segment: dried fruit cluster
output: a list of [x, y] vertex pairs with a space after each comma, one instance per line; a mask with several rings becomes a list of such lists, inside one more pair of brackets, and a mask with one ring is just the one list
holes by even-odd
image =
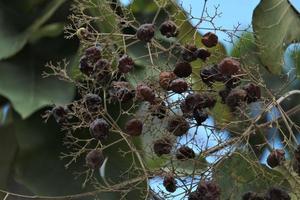
[[[158, 73], [153, 77], [134, 83], [130, 80], [134, 75], [136, 68], [136, 59], [123, 51], [110, 51], [117, 44], [105, 43], [89, 45], [84, 51], [79, 63], [79, 69], [81, 73], [79, 80], [74, 80], [78, 90], [78, 98], [66, 106], [56, 106], [52, 109], [51, 114], [64, 130], [72, 133], [79, 129], [87, 129], [90, 133], [90, 138], [86, 139], [86, 144], [75, 156], [85, 155], [86, 165], [93, 170], [97, 170], [103, 165], [105, 158], [104, 149], [110, 146], [108, 142], [112, 134], [119, 134], [128, 144], [134, 153], [138, 154], [137, 150], [130, 145], [133, 145], [130, 138], [148, 134], [149, 118], [166, 122], [161, 135], [153, 141], [152, 148], [157, 157], [161, 157], [165, 155], [174, 156], [179, 162], [196, 159], [197, 155], [188, 145], [182, 144], [176, 149], [174, 143], [175, 138], [186, 136], [195, 120], [195, 126], [201, 126], [208, 118], [212, 110], [218, 102], [217, 94], [221, 96], [221, 103], [225, 103], [234, 111], [237, 107], [257, 101], [261, 98], [260, 87], [253, 83], [249, 83], [240, 63], [237, 59], [229, 57], [223, 59], [220, 63], [206, 64], [212, 54], [208, 49], [218, 45], [218, 38], [214, 33], [210, 32], [203, 35], [201, 48], [193, 44], [182, 45], [174, 65], [168, 70], [158, 66]], [[215, 182], [202, 181], [195, 192], [190, 193], [189, 199], [209, 200], [218, 200], [220, 196], [220, 189]], [[154, 24], [142, 24], [136, 31], [134, 37], [138, 42], [151, 44], [155, 40], [156, 28]], [[168, 20], [161, 24], [159, 28], [160, 34], [167, 38], [175, 37], [180, 33], [174, 21]], [[165, 176], [163, 184], [168, 192], [176, 192], [176, 175], [171, 172]], [[200, 72], [201, 79], [193, 77], [193, 62], [198, 59], [205, 65]], [[208, 87], [202, 91], [194, 90], [194, 83], [200, 81]], [[225, 89], [218, 91], [211, 89], [216, 82], [224, 84]], [[138, 116], [135, 111], [140, 107], [144, 108], [143, 116]], [[112, 117], [112, 113], [117, 107], [118, 117]], [[120, 125], [119, 118], [126, 118], [124, 125]], [[176, 95], [180, 98], [174, 102], [172, 96]], [[179, 111], [173, 108], [180, 108]]]

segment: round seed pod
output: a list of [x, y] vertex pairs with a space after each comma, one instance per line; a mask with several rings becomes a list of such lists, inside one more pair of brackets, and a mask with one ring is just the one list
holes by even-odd
[[285, 154], [284, 150], [280, 149], [275, 149], [277, 150], [273, 150], [269, 155], [267, 159], [267, 164], [272, 168], [273, 168], [282, 164], [282, 163], [285, 159]]
[[177, 187], [176, 188], [176, 183], [177, 183], [173, 175], [168, 175], [164, 177], [163, 184], [167, 191], [172, 193], [175, 192]]
[[102, 151], [97, 149], [98, 150], [91, 150], [86, 156], [86, 163], [88, 167], [95, 170], [100, 168], [102, 165], [104, 161], [104, 157]]
[[212, 65], [204, 68], [200, 71], [200, 76], [202, 80], [207, 86], [211, 86], [214, 82], [224, 82], [226, 79], [226, 77], [225, 77], [221, 74], [219, 72], [216, 65]]
[[82, 56], [80, 59], [79, 64], [79, 70], [84, 74], [88, 76], [92, 74], [93, 70], [93, 66], [89, 63], [87, 58], [86, 56]]
[[240, 62], [233, 58], [229, 57], [228, 58], [224, 58], [218, 65], [219, 72], [224, 75], [230, 76], [239, 73], [241, 69], [241, 65]]
[[199, 101], [201, 101], [201, 99], [202, 99], [200, 94], [198, 93], [194, 93], [187, 95], [183, 101], [182, 101], [180, 106], [183, 113], [186, 114], [193, 112], [194, 109], [199, 105]]
[[194, 109], [193, 114], [193, 116], [195, 120], [197, 123], [197, 125], [202, 125], [202, 123], [206, 121], [208, 119], [208, 115], [207, 112], [204, 111], [200, 109]]
[[195, 158], [195, 152], [193, 151], [194, 150], [186, 146], [183, 146], [179, 148], [176, 153], [176, 157], [178, 160], [182, 160], [191, 159]]
[[160, 157], [161, 156], [166, 154], [170, 154], [172, 147], [172, 143], [169, 138], [161, 138], [163, 139], [159, 139], [154, 142], [154, 144], [153, 148], [156, 155]]
[[216, 183], [208, 181], [201, 181], [198, 186], [197, 188], [197, 192], [203, 199], [207, 199], [218, 200], [220, 199], [220, 194], [221, 194], [219, 186]]
[[149, 109], [151, 113], [152, 116], [156, 116], [157, 118], [162, 119], [166, 116], [167, 111], [167, 107], [165, 103], [162, 99], [157, 98], [153, 104], [151, 105], [150, 105]]
[[150, 42], [151, 40], [154, 36], [155, 32], [155, 28], [153, 24], [144, 24], [140, 26], [137, 31], [136, 35], [139, 40], [146, 42]]
[[109, 90], [108, 91], [110, 97], [112, 101], [116, 102], [117, 101], [122, 102], [120, 103], [125, 103], [129, 101], [134, 98], [135, 94], [135, 91], [132, 89], [131, 88], [129, 83], [124, 81], [113, 81]]
[[218, 93], [221, 98], [221, 103], [225, 104], [227, 96], [228, 96], [231, 90], [230, 88], [225, 87], [225, 88], [219, 91]]
[[101, 82], [105, 82], [110, 79], [111, 73], [111, 66], [107, 59], [99, 59], [95, 64], [94, 66], [93, 77], [94, 78], [98, 81]]
[[107, 139], [108, 138], [110, 126], [109, 125], [105, 120], [101, 118], [102, 119], [95, 119], [90, 125], [89, 130], [91, 135], [96, 139], [102, 141]]
[[177, 27], [175, 23], [172, 21], [168, 20], [164, 22], [161, 25], [159, 31], [160, 29], [161, 34], [167, 37], [168, 38], [172, 37], [176, 37], [178, 34]]
[[102, 99], [99, 95], [88, 93], [90, 94], [85, 95], [83, 101], [86, 107], [89, 112], [97, 112], [101, 106], [102, 100]]
[[226, 98], [225, 103], [226, 101], [226, 103], [229, 107], [234, 108], [241, 105], [241, 103], [245, 102], [246, 101], [247, 93], [245, 90], [241, 89], [234, 89], [230, 91], [230, 92]]
[[211, 54], [207, 49], [203, 48], [198, 48], [200, 49], [197, 49], [196, 53], [197, 57], [203, 61], [206, 61], [208, 57], [209, 58], [211, 55]]
[[274, 188], [270, 188], [267, 192], [267, 193], [265, 197], [266, 200], [291, 200], [291, 198], [287, 192], [279, 188], [272, 187]]
[[240, 86], [241, 80], [239, 77], [227, 77], [224, 81], [225, 85], [227, 88], [232, 88], [230, 89], [236, 88], [239, 84]]
[[196, 50], [198, 50], [196, 46], [191, 44], [187, 44], [183, 49], [181, 53], [182, 59], [187, 62], [191, 62], [196, 60], [198, 55], [198, 51]]
[[99, 45], [94, 46], [90, 47], [85, 50], [85, 55], [89, 62], [90, 61], [92, 63], [94, 63], [98, 61], [101, 57], [101, 49]]
[[261, 98], [261, 94], [260, 87], [252, 83], [250, 83], [246, 85], [242, 88], [247, 92], [247, 103], [250, 103], [255, 102], [259, 99]]
[[162, 88], [166, 90], [169, 90], [170, 89], [169, 86], [172, 80], [173, 81], [175, 78], [176, 80], [176, 76], [173, 72], [165, 71], [163, 72], [161, 72], [159, 76], [159, 83]]
[[244, 195], [243, 193], [242, 200], [265, 200], [264, 197], [263, 197], [258, 194], [254, 192], [246, 192]]
[[58, 124], [62, 124], [67, 122], [68, 117], [68, 113], [69, 111], [66, 107], [62, 106], [56, 106], [52, 109], [51, 113], [53, 117]]
[[194, 93], [186, 96], [186, 98], [181, 102], [180, 106], [183, 113], [188, 115], [190, 114], [194, 114], [195, 113], [191, 113], [196, 109], [200, 109], [199, 110], [206, 108], [212, 108], [214, 107], [216, 103], [216, 99], [212, 96], [208, 94], [204, 93]]
[[192, 72], [192, 65], [191, 67], [190, 63], [186, 62], [179, 62], [177, 63], [176, 63], [174, 71], [173, 71], [175, 75], [181, 78], [184, 78], [190, 76]]
[[183, 79], [176, 79], [172, 81], [171, 80], [170, 86], [169, 88], [174, 92], [180, 94], [186, 91], [187, 91], [188, 87], [188, 86], [187, 82]]
[[137, 119], [132, 119], [128, 121], [125, 126], [125, 131], [128, 135], [133, 136], [138, 136], [142, 134], [143, 126], [143, 122], [141, 120]]
[[196, 108], [200, 109], [207, 108], [213, 108], [215, 106], [216, 102], [216, 101], [215, 97], [207, 93], [198, 93], [197, 98], [198, 102], [197, 103]]
[[197, 191], [193, 191], [195, 192], [191, 192], [188, 197], [188, 200], [202, 200], [202, 198]]
[[133, 68], [134, 67], [134, 63], [132, 59], [132, 58], [127, 55], [123, 55], [119, 60], [118, 68], [121, 73], [126, 73], [130, 72]]
[[215, 34], [211, 32], [207, 32], [209, 33], [204, 34], [202, 38], [202, 42], [206, 47], [210, 48], [216, 46], [218, 43], [218, 36]]
[[136, 89], [136, 95], [137, 99], [144, 101], [149, 101], [147, 102], [153, 103], [155, 99], [155, 94], [153, 89], [152, 89], [148, 86], [144, 84], [139, 84]]
[[181, 136], [187, 133], [190, 127], [188, 122], [183, 117], [179, 116], [175, 116], [168, 120], [167, 130], [171, 133], [172, 133], [176, 136]]

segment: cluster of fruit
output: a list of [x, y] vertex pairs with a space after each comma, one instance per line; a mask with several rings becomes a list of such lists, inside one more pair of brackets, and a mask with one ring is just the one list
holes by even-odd
[[[194, 91], [188, 78], [190, 77], [193, 71], [191, 62], [199, 59], [205, 62], [211, 55], [208, 49], [218, 44], [218, 38], [213, 32], [209, 32], [202, 36], [202, 44], [207, 48], [199, 48], [194, 45], [189, 44], [181, 47], [180, 57], [171, 71], [161, 71], [158, 78], [159, 90], [165, 93], [183, 94], [184, 98], [177, 103], [182, 112], [170, 115], [172, 109], [168, 104], [168, 100], [164, 98], [158, 93], [156, 88], [151, 84], [142, 82], [134, 86], [127, 81], [124, 75], [130, 75], [135, 66], [134, 59], [124, 53], [116, 58], [117, 62], [111, 61], [104, 58], [101, 45], [97, 44], [85, 49], [84, 55], [80, 59], [80, 63], [79, 68], [84, 76], [89, 89], [88, 92], [84, 92], [80, 99], [67, 106], [57, 106], [53, 108], [51, 112], [56, 121], [64, 126], [72, 125], [74, 118], [80, 119], [80, 124], [87, 127], [92, 137], [96, 140], [100, 142], [107, 140], [112, 129], [116, 129], [114, 120], [106, 116], [108, 112], [105, 105], [109, 103], [132, 104], [137, 105], [141, 102], [147, 103], [151, 115], [160, 119], [166, 119], [167, 122], [166, 131], [176, 137], [179, 137], [187, 134], [190, 128], [190, 122], [194, 119], [199, 127], [208, 118], [209, 109], [213, 108], [217, 101], [216, 95], [210, 90], [207, 92], [200, 92]], [[238, 60], [229, 57], [224, 59], [219, 63], [214, 65], [203, 68], [200, 72], [200, 76], [204, 84], [209, 87], [213, 86], [214, 82], [223, 82], [226, 88], [218, 92], [224, 104], [225, 102], [230, 108], [234, 109], [244, 103], [249, 103], [257, 101], [261, 96], [260, 87], [251, 82], [241, 87], [242, 79], [245, 75]], [[220, 190], [216, 184], [212, 182], [201, 182], [196, 191], [190, 194], [189, 199], [219, 199], [220, 194]], [[133, 117], [126, 122], [121, 134], [127, 137], [134, 137], [139, 136], [143, 133], [144, 125], [144, 121], [138, 117]], [[156, 155], [160, 156], [171, 153], [173, 147], [173, 143], [170, 137], [164, 136], [153, 142], [153, 150]], [[104, 161], [104, 156], [102, 150], [98, 148], [88, 152], [86, 155], [86, 163], [89, 168], [94, 169], [99, 169], [102, 165]], [[152, 24], [142, 24], [136, 32], [136, 38], [141, 41], [149, 43], [152, 41], [155, 34], [155, 26]], [[178, 29], [175, 23], [169, 20], [162, 23], [159, 29], [160, 33], [166, 37], [176, 37], [178, 34]], [[176, 156], [177, 160], [195, 159], [195, 153], [193, 149], [183, 145], [177, 149]], [[169, 192], [174, 192], [176, 189], [176, 181], [173, 175], [167, 174], [164, 179], [164, 185]]]

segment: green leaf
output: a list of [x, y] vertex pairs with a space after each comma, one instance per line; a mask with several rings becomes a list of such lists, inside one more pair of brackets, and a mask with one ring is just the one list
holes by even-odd
[[[41, 117], [44, 111], [37, 112], [25, 120], [20, 119], [20, 117], [15, 117], [14, 124], [13, 124], [18, 145], [19, 150], [16, 159], [14, 167], [15, 172], [14, 177], [17, 182], [23, 185], [30, 190], [33, 194], [40, 195], [68, 195], [83, 192], [81, 186], [83, 182], [82, 178], [75, 180], [74, 171], [65, 169], [64, 165], [66, 161], [58, 159], [61, 153], [67, 151], [63, 144], [63, 135], [54, 120], [50, 120], [46, 125]], [[83, 169], [84, 163], [80, 159], [74, 169], [79, 171]]]
[[270, 187], [276, 185], [280, 185], [283, 179], [281, 175], [271, 170], [265, 166], [260, 164], [255, 157], [248, 155], [250, 154], [240, 153], [236, 152], [228, 158], [227, 158], [222, 161], [216, 166], [214, 175], [216, 182], [220, 185], [222, 193], [221, 194], [221, 199], [241, 199], [242, 195], [246, 192], [251, 191], [259, 192], [263, 192]]
[[0, 188], [3, 189], [7, 189], [9, 177], [12, 172], [12, 168], [18, 148], [17, 143], [17, 141], [14, 132], [13, 127], [10, 123], [10, 125], [0, 126], [0, 132], [1, 140], [0, 144], [1, 148], [0, 159]]
[[292, 198], [293, 200], [300, 199], [300, 178], [299, 176], [293, 169], [290, 161], [287, 161], [283, 163], [284, 164], [273, 169], [279, 172], [288, 182], [290, 186], [291, 190], [291, 194], [293, 198]]
[[[10, 27], [9, 21], [0, 20], [1, 29], [0, 34], [0, 60], [2, 60], [10, 57], [14, 55], [22, 49], [25, 45], [33, 33], [51, 17], [54, 13], [66, 0], [54, 0], [52, 1], [51, 1], [43, 12], [43, 15], [41, 16], [33, 22], [31, 26], [26, 29], [26, 30], [21, 32], [16, 30], [12, 30], [14, 29]], [[2, 14], [5, 12], [1, 12], [2, 8], [6, 8], [3, 4], [0, 9], [0, 14]], [[19, 20], [21, 20], [20, 17]]]
[[[59, 80], [55, 77], [43, 78], [42, 75], [43, 71], [47, 70], [44, 66], [47, 61], [52, 58], [55, 59], [66, 57], [73, 51], [74, 45], [71, 41], [67, 41], [62, 38], [60, 39], [54, 39], [44, 40], [43, 43], [39, 43], [26, 49], [20, 53], [18, 57], [10, 60], [0, 62], [0, 94], [9, 99], [16, 111], [24, 118], [28, 117], [35, 111], [45, 106], [53, 104], [64, 104], [70, 102], [74, 96], [74, 86], [68, 83]], [[67, 50], [62, 47], [69, 46]]]
[[64, 23], [51, 23], [53, 24], [49, 24], [42, 27], [31, 35], [30, 40], [30, 42], [35, 42], [44, 37], [56, 37], [63, 33], [64, 27]]
[[290, 44], [295, 43], [300, 41], [300, 15], [298, 11], [294, 8], [288, 0], [261, 0], [259, 4], [255, 9], [253, 15], [252, 23], [253, 27], [261, 61], [269, 71], [273, 73], [278, 74], [282, 71], [282, 67], [284, 64], [284, 60], [283, 56], [286, 49]]

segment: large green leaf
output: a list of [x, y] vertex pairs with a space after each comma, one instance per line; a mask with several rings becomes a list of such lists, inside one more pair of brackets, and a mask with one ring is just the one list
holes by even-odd
[[255, 9], [253, 15], [253, 19], [252, 23], [259, 51], [259, 55], [263, 64], [266, 66], [269, 71], [273, 73], [278, 74], [282, 71], [282, 67], [284, 63], [284, 57], [283, 59], [284, 52], [289, 45], [296, 42], [300, 42], [300, 15], [298, 11], [294, 8], [288, 0], [261, 0], [259, 4]]
[[[0, 18], [1, 31], [0, 32], [0, 60], [8, 58], [14, 55], [21, 50], [30, 38], [32, 34], [40, 28], [54, 13], [66, 0], [54, 0], [49, 3], [43, 12], [43, 14], [34, 21], [31, 26], [22, 31], [18, 30], [21, 27], [12, 27], [12, 24], [10, 24], [10, 21], [6, 19], [8, 16], [5, 18]], [[2, 15], [6, 14], [5, 9], [6, 7], [7, 9], [7, 2], [3, 2], [1, 3], [0, 4], [0, 15]], [[18, 20], [22, 20], [24, 19], [19, 17], [21, 16], [18, 16]]]
[[[23, 185], [36, 195], [67, 195], [82, 192], [81, 186], [83, 181], [82, 179], [75, 180], [75, 178], [72, 170], [66, 170], [64, 166], [65, 161], [59, 159], [60, 154], [66, 150], [62, 142], [64, 137], [54, 120], [50, 120], [46, 125], [41, 117], [44, 111], [42, 111], [34, 114], [25, 120], [23, 120], [19, 117], [15, 117], [14, 123], [13, 125], [19, 150], [16, 159], [14, 167], [15, 172], [14, 175], [14, 179], [19, 183]], [[78, 161], [76, 170], [83, 169], [83, 162]]]
[[287, 180], [289, 184], [291, 189], [291, 193], [290, 193], [292, 197], [292, 200], [295, 200], [300, 199], [300, 178], [299, 176], [293, 169], [290, 161], [286, 161], [283, 165], [276, 167], [275, 170], [279, 172]]
[[228, 158], [224, 159], [221, 163], [216, 166], [214, 175], [216, 182], [220, 185], [222, 193], [221, 199], [226, 199], [239, 200], [245, 192], [253, 191], [258, 192], [263, 192], [272, 186], [281, 184], [283, 180], [279, 173], [272, 171], [264, 165], [259, 164], [257, 160], [252, 156], [248, 155], [244, 153], [235, 153]]
[[[0, 62], [0, 94], [9, 99], [17, 112], [24, 118], [28, 117], [33, 112], [47, 105], [54, 104], [62, 104], [72, 101], [74, 94], [74, 87], [66, 82], [59, 81], [56, 77], [52, 78], [43, 78], [42, 74], [46, 69], [44, 66], [49, 59], [59, 59], [70, 55], [76, 47], [73, 42], [67, 41], [61, 37], [58, 39], [47, 39], [35, 45], [28, 47], [21, 52], [18, 57], [5, 61]], [[64, 49], [65, 45], [70, 47], [68, 49]]]
[[0, 124], [0, 132], [1, 140], [0, 144], [1, 148], [0, 163], [0, 188], [3, 189], [7, 189], [9, 177], [12, 172], [12, 167], [14, 163], [15, 157], [18, 149], [16, 139], [12, 125], [8, 125], [2, 126]]

